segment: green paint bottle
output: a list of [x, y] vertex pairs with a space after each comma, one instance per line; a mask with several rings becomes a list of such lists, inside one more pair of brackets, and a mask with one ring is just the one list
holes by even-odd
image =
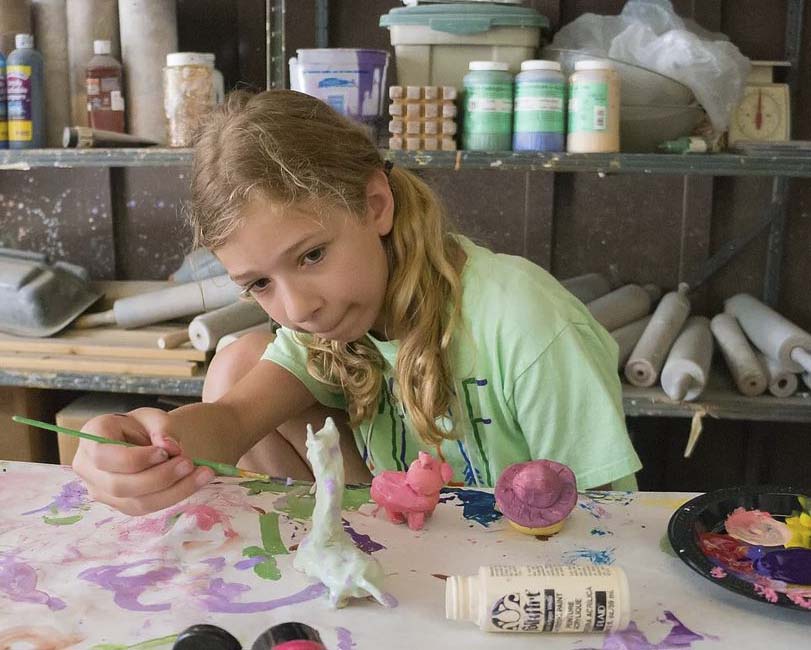
[[513, 78], [507, 63], [492, 61], [470, 61], [469, 71], [464, 78], [464, 107], [463, 148], [467, 150], [492, 151], [510, 151], [512, 143], [513, 97]]

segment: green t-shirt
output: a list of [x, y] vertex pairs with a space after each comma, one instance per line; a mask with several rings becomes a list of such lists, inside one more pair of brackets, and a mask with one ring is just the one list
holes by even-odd
[[[462, 324], [455, 332], [450, 362], [455, 376], [456, 405], [448, 415], [456, 423], [457, 439], [444, 441], [440, 450], [454, 470], [453, 482], [492, 487], [507, 465], [534, 459], [550, 459], [567, 464], [575, 473], [580, 490], [614, 482], [615, 489], [635, 489], [634, 473], [642, 467], [626, 431], [617, 366], [617, 344], [592, 317], [584, 306], [543, 269], [524, 258], [492, 252], [460, 237], [468, 258], [462, 273]], [[372, 472], [405, 470], [421, 449], [436, 455], [436, 449], [421, 443], [400, 403], [394, 397], [393, 368], [399, 345], [397, 341], [380, 341], [369, 337], [385, 359], [385, 379], [376, 418], [357, 427], [354, 432], [358, 449]], [[323, 405], [346, 409], [345, 396], [310, 376], [306, 369], [306, 349], [298, 343], [291, 331], [281, 327], [263, 357], [293, 372]], [[439, 424], [449, 430], [451, 421], [444, 417]]]

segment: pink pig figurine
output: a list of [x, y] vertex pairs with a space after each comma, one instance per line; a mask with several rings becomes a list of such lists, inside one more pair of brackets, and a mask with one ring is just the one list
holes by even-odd
[[385, 471], [373, 478], [371, 486], [371, 497], [377, 504], [385, 509], [390, 521], [397, 523], [407, 522], [410, 529], [419, 531], [423, 526], [425, 517], [433, 512], [439, 500], [439, 493], [444, 484], [452, 478], [454, 472], [448, 463], [441, 463], [428, 453], [420, 451], [417, 459], [412, 462], [407, 472], [399, 471]]

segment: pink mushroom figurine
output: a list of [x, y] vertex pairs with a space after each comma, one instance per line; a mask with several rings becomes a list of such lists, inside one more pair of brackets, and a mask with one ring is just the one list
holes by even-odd
[[433, 512], [439, 500], [439, 493], [444, 484], [452, 478], [453, 471], [449, 464], [437, 460], [428, 453], [420, 451], [417, 459], [412, 462], [407, 471], [385, 471], [373, 478], [370, 491], [371, 497], [377, 504], [385, 509], [390, 521], [397, 523], [407, 522], [410, 529], [419, 531], [423, 526], [425, 518]]
[[576, 504], [577, 500], [576, 480], [573, 472], [568, 466], [551, 460], [536, 460], [511, 465], [502, 474], [498, 480], [495, 489], [496, 506], [514, 528], [525, 534], [552, 536], [561, 530], [565, 520]]

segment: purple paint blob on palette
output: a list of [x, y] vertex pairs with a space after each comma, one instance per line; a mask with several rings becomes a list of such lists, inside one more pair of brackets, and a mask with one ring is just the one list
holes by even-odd
[[[671, 628], [665, 638], [657, 643], [652, 643], [632, 620], [626, 629], [608, 634], [603, 640], [603, 644], [599, 650], [689, 650], [693, 647], [693, 643], [712, 637], [701, 635], [689, 629], [670, 611], [665, 611], [663, 615], [664, 622], [671, 624]], [[593, 648], [579, 648], [576, 650], [598, 650]]]

